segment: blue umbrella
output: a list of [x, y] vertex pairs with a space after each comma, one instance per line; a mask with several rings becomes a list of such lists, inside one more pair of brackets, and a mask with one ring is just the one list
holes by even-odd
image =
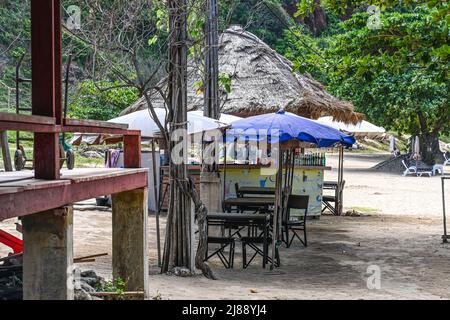
[[286, 112], [282, 109], [275, 113], [266, 114], [254, 116], [235, 121], [231, 123], [231, 127], [227, 131], [227, 141], [234, 140], [235, 138], [261, 141], [267, 139], [269, 143], [279, 142], [283, 142], [294, 139], [314, 144], [318, 147], [328, 147], [338, 143], [349, 146], [355, 143], [355, 138], [345, 134], [338, 130], [313, 120], [302, 117], [289, 112]]

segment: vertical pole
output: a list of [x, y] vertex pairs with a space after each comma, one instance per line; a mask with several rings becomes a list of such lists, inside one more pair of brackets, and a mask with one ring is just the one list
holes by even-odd
[[442, 189], [442, 196], [443, 214], [443, 221], [444, 233], [442, 239], [443, 239], [443, 243], [447, 243], [448, 242], [447, 235], [446, 210], [445, 198], [445, 194], [444, 190], [445, 190], [444, 184], [445, 186], [445, 181], [444, 177], [441, 177]]
[[272, 269], [274, 268], [276, 252], [276, 247], [278, 239], [279, 230], [279, 226], [278, 217], [280, 213], [281, 205], [280, 207], [281, 199], [282, 173], [282, 165], [283, 153], [281, 147], [281, 142], [279, 142], [278, 149], [278, 165], [276, 175], [276, 179], [275, 184], [276, 184], [274, 216], [273, 219], [273, 232], [272, 237], [271, 268]]
[[[46, 116], [55, 118], [57, 124], [61, 124], [61, 115], [62, 111], [61, 98], [61, 36], [60, 13], [60, 4], [59, 0], [49, 0], [45, 1], [31, 0], [31, 38], [32, 76], [32, 115]], [[34, 157], [35, 177], [41, 179], [59, 179], [60, 175], [60, 163], [59, 140], [58, 133], [34, 133]]]
[[23, 259], [23, 296], [24, 300], [73, 300], [74, 296], [73, 287], [73, 207], [64, 207], [34, 214], [26, 216], [22, 218], [23, 241], [24, 248]]
[[2, 151], [3, 160], [5, 171], [13, 171], [9, 148], [7, 131], [0, 131], [0, 143]]
[[156, 231], [157, 243], [157, 248], [158, 266], [161, 266], [161, 253], [160, 236], [160, 232], [159, 213], [160, 215], [159, 209], [158, 188], [156, 172], [155, 146], [155, 142], [153, 138], [151, 141], [152, 149], [152, 167], [153, 173], [154, 193], [154, 197], [156, 209], [155, 214]]
[[221, 199], [225, 200], [226, 192], [226, 178], [227, 160], [227, 144], [226, 133], [226, 129], [224, 129], [224, 157], [223, 174], [223, 198]]
[[337, 215], [341, 215], [342, 214], [343, 202], [343, 162], [344, 150], [342, 145], [340, 145], [339, 148], [339, 155], [338, 176], [337, 197], [337, 209], [336, 207]]
[[218, 78], [219, 74], [218, 65], [218, 25], [217, 21], [218, 9], [216, 0], [207, 0], [207, 9], [206, 26], [205, 30], [206, 38], [205, 63], [205, 84], [204, 115], [215, 119], [219, 119], [219, 97]]
[[141, 168], [141, 139], [140, 135], [123, 135], [124, 151], [124, 168]]

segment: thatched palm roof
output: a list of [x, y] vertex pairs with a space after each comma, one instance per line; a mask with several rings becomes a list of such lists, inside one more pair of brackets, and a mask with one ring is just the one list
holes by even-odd
[[[363, 118], [362, 114], [354, 113], [352, 103], [339, 100], [327, 92], [322, 85], [307, 74], [301, 74], [293, 71], [291, 62], [276, 52], [257, 37], [238, 26], [234, 26], [226, 30], [221, 34], [219, 42], [219, 72], [228, 74], [231, 78], [231, 93], [221, 92], [221, 112], [241, 116], [253, 115], [277, 111], [281, 108], [300, 115], [312, 118], [318, 118], [325, 115], [331, 115], [335, 120], [348, 123], [355, 123]], [[188, 87], [188, 110], [203, 109], [203, 94], [197, 94], [194, 83], [199, 77], [197, 70], [193, 64], [189, 66]], [[122, 114], [142, 109], [147, 107], [145, 99], [141, 98], [136, 103], [124, 110]], [[163, 99], [155, 92], [152, 96], [154, 107], [164, 107]]]

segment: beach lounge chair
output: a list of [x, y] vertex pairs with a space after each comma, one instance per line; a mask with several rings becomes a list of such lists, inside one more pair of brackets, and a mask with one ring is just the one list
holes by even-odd
[[444, 164], [436, 164], [434, 165], [433, 165], [432, 169], [433, 175], [437, 175], [438, 174], [443, 175], [444, 169]]
[[444, 168], [447, 164], [448, 165], [450, 166], [450, 157], [449, 159], [446, 155], [446, 153], [443, 153], [444, 158], [445, 160], [443, 164]]
[[404, 176], [411, 175], [417, 175], [417, 167], [415, 166], [407, 166], [404, 160], [402, 160], [402, 163], [405, 168], [405, 170], [402, 175]]
[[433, 174], [434, 173], [430, 170], [421, 170], [417, 172], [416, 175], [416, 176], [421, 177], [424, 175], [428, 175], [430, 178]]

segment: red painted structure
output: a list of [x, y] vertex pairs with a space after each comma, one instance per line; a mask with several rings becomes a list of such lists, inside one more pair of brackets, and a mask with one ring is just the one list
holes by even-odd
[[22, 253], [23, 249], [23, 244], [22, 240], [2, 230], [0, 230], [0, 243], [2, 243], [6, 245], [12, 249], [14, 254]]
[[[107, 194], [122, 192], [147, 186], [147, 171], [143, 169], [125, 169], [129, 168], [140, 168], [140, 131], [126, 129], [127, 125], [115, 124], [99, 121], [66, 119], [62, 117], [61, 39], [60, 0], [31, 0], [31, 46], [32, 68], [32, 115], [20, 115], [8, 113], [0, 113], [0, 131], [9, 130], [34, 132], [34, 176], [25, 176], [21, 173], [11, 176], [0, 173], [0, 221], [9, 218], [22, 216], [60, 207], [74, 202]], [[105, 168], [101, 172], [77, 173], [76, 168], [70, 177], [61, 177], [59, 147], [59, 134], [64, 132], [119, 134], [123, 135], [124, 147], [124, 169], [111, 170], [105, 173]]]

